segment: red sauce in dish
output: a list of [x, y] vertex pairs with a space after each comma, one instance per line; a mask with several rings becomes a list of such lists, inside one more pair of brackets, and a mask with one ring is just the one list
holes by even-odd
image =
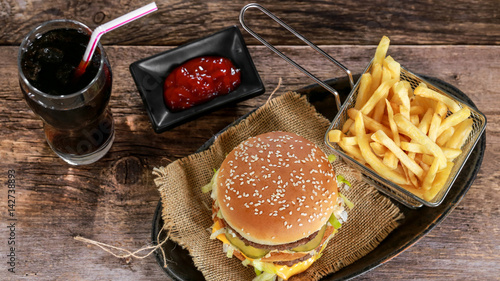
[[164, 97], [166, 104], [171, 111], [180, 111], [208, 101], [220, 95], [225, 95], [237, 88], [240, 84], [240, 70], [235, 67], [229, 59], [222, 57], [206, 56], [192, 59], [188, 61], [176, 68], [169, 74], [164, 83]]

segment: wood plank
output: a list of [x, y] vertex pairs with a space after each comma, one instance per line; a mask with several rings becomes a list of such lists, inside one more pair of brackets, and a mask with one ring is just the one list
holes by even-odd
[[[428, 1], [415, 1], [408, 3], [394, 0], [380, 1], [299, 1], [295, 0], [286, 2], [265, 0], [260, 3], [317, 44], [376, 44], [384, 34], [390, 36], [396, 44], [449, 44], [498, 45], [500, 41], [500, 6], [497, 1], [488, 0]], [[238, 16], [241, 9], [248, 1], [217, 0], [213, 1], [167, 1], [161, 0], [156, 2], [159, 8], [157, 12], [105, 35], [101, 40], [106, 44], [133, 45], [167, 45], [174, 46], [207, 35], [231, 25], [239, 25]], [[33, 0], [35, 1], [3, 1], [0, 5], [0, 45], [18, 45], [27, 33], [37, 24], [51, 19], [70, 18], [83, 22], [93, 28], [143, 5], [141, 1], [111, 1], [101, 0], [88, 2], [59, 0], [49, 1]], [[300, 41], [284, 31], [256, 10], [250, 10], [247, 15], [251, 26], [273, 44], [282, 45], [296, 44]], [[245, 38], [249, 44], [260, 44], [252, 37], [245, 33]]]
[[[152, 168], [192, 153], [214, 134], [239, 117], [265, 102], [269, 94], [276, 86], [279, 78], [283, 77], [283, 85], [276, 95], [311, 84], [309, 79], [262, 46], [250, 46], [250, 52], [268, 91], [264, 95], [226, 108], [161, 134], [154, 134], [128, 69], [131, 62], [165, 50], [171, 47], [119, 46], [105, 46], [114, 71], [113, 91], [110, 105], [117, 125], [116, 140], [109, 154], [94, 165], [71, 168], [55, 156], [44, 141], [41, 123], [31, 112], [22, 98], [17, 81], [16, 46], [2, 46], [0, 50], [0, 115], [2, 122], [0, 134], [0, 171], [5, 179], [8, 169], [14, 169], [18, 180], [16, 210], [18, 219], [18, 272], [14, 280], [53, 280], [56, 275], [61, 280], [170, 280], [160, 269], [153, 257], [125, 260], [115, 258], [93, 246], [87, 246], [72, 239], [78, 235], [134, 250], [148, 244], [150, 240], [151, 222], [159, 196], [153, 182]], [[413, 279], [453, 280], [460, 279], [492, 280], [499, 275], [500, 215], [498, 207], [500, 192], [498, 184], [500, 156], [500, 90], [496, 85], [500, 72], [497, 62], [500, 46], [393, 46], [390, 50], [391, 55], [409, 69], [442, 79], [456, 86], [468, 95], [487, 116], [489, 122], [486, 133], [488, 144], [481, 170], [473, 186], [455, 211], [436, 229], [410, 249], [386, 264], [362, 276], [360, 280]], [[323, 48], [356, 73], [362, 71], [373, 54], [375, 46], [329, 46]], [[341, 73], [305, 47], [288, 46], [283, 48], [286, 53], [295, 58], [323, 78], [339, 77]], [[7, 210], [6, 192], [1, 192], [0, 210]], [[0, 243], [0, 253], [7, 253], [7, 243]], [[2, 211], [2, 222], [6, 219]]]

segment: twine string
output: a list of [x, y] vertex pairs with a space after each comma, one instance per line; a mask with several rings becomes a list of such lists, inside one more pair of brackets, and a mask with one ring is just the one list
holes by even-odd
[[[167, 260], [165, 252], [162, 247], [164, 243], [168, 240], [170, 236], [170, 232], [168, 230], [168, 235], [158, 244], [154, 246], [146, 246], [137, 250], [133, 252], [126, 249], [86, 238], [79, 236], [74, 237], [75, 240], [89, 244], [94, 245], [109, 253], [117, 258], [127, 258], [131, 257], [139, 259], [143, 259], [148, 257], [158, 249], [161, 251], [163, 259], [164, 267], [167, 268]], [[157, 241], [160, 241], [160, 235], [165, 229], [165, 224], [159, 232], [157, 236]], [[142, 252], [149, 250], [145, 255], [139, 255], [138, 253]], [[126, 254], [121, 254], [120, 252], [124, 252]], [[119, 251], [116, 253], [114, 250]]]
[[271, 94], [269, 96], [266, 102], [266, 104], [270, 101], [275, 92], [280, 88], [282, 82], [282, 78], [280, 77], [278, 81], [278, 84]]

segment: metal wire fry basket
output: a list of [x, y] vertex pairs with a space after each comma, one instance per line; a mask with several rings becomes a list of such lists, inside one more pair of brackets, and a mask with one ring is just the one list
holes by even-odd
[[[333, 153], [340, 157], [347, 163], [360, 171], [363, 176], [363, 180], [374, 186], [381, 192], [410, 208], [418, 208], [424, 205], [431, 207], [435, 207], [442, 203], [448, 192], [452, 187], [459, 174], [480, 138], [485, 130], [487, 121], [485, 115], [476, 108], [434, 85], [428, 81], [401, 66], [401, 70], [400, 79], [409, 82], [414, 90], [422, 81], [431, 89], [454, 100], [461, 108], [468, 107], [471, 113], [470, 117], [473, 121], [472, 130], [461, 148], [462, 152], [458, 157], [453, 160], [454, 164], [450, 174], [446, 182], [443, 187], [430, 202], [419, 197], [389, 180], [381, 176], [371, 169], [361, 163], [347, 154], [335, 143], [331, 143], [328, 139], [328, 131], [335, 129], [342, 130], [342, 126], [349, 118], [347, 111], [354, 106], [358, 93], [359, 81], [354, 85], [351, 72], [345, 67], [297, 32], [266, 9], [258, 4], [253, 3], [247, 5], [241, 10], [240, 17], [240, 22], [245, 30], [266, 46], [292, 65], [297, 68], [335, 96], [338, 110], [338, 113], [325, 134], [324, 142], [331, 149]], [[251, 8], [256, 8], [260, 10], [311, 47], [316, 51], [338, 66], [348, 75], [352, 90], [342, 106], [341, 104], [338, 92], [306, 70], [282, 53], [252, 30], [246, 24], [244, 18], [245, 11]], [[371, 71], [372, 63], [371, 61], [363, 73], [367, 73]]]
[[[347, 162], [361, 171], [366, 181], [375, 186], [378, 190], [411, 208], [417, 208], [423, 205], [434, 207], [439, 205], [443, 200], [455, 181], [485, 129], [487, 121], [485, 116], [474, 107], [437, 87], [428, 81], [413, 73], [401, 66], [401, 80], [408, 81], [414, 90], [422, 81], [431, 89], [456, 101], [462, 109], [466, 107], [470, 109], [473, 122], [472, 130], [461, 148], [462, 152], [458, 157], [453, 160], [454, 165], [448, 178], [444, 186], [431, 201], [427, 201], [419, 197], [378, 174], [372, 170], [348, 155], [335, 143], [331, 143], [328, 139], [328, 131], [325, 136], [324, 142], [332, 149], [332, 152], [341, 157]], [[337, 129], [341, 130], [343, 125], [349, 118], [347, 111], [354, 106], [358, 94], [359, 82], [358, 81], [347, 98], [340, 111], [332, 122], [328, 130]], [[372, 63], [365, 69], [364, 73], [370, 72]]]

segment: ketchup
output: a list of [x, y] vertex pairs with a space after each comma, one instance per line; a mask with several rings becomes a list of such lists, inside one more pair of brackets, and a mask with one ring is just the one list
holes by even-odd
[[186, 109], [196, 105], [204, 103], [220, 95], [225, 95], [237, 88], [240, 84], [240, 70], [236, 68], [229, 59], [223, 57], [209, 56], [193, 58], [176, 68], [169, 74], [164, 83], [164, 97], [167, 107], [172, 111], [178, 111]]

